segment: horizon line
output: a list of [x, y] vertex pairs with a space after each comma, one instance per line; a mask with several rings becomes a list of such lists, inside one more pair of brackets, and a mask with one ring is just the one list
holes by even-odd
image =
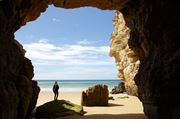
[[34, 80], [38, 80], [36, 81], [41, 80], [122, 80], [120, 79], [32, 79]]

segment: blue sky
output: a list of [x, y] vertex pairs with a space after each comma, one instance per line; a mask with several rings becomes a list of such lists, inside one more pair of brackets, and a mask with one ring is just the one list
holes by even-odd
[[46, 12], [42, 14], [36, 21], [30, 22], [28, 23], [15, 33], [15, 37], [23, 46], [26, 51], [26, 55], [32, 62], [34, 66], [35, 74], [34, 79], [83, 79], [117, 79], [117, 70], [115, 66], [114, 58], [109, 57], [108, 53], [109, 49], [110, 38], [113, 28], [112, 20], [114, 16], [114, 11], [105, 11], [99, 10], [95, 8], [88, 8], [68, 9], [56, 8], [50, 5]]

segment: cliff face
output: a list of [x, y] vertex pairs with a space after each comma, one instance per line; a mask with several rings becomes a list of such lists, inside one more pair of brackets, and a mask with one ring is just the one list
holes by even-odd
[[180, 116], [180, 78], [179, 74], [180, 68], [180, 52], [179, 27], [180, 16], [179, 11], [180, 8], [177, 1], [163, 0], [138, 0], [129, 2], [121, 11], [125, 19], [127, 25], [131, 30], [130, 34], [130, 38], [128, 42], [129, 46], [138, 56], [140, 60], [140, 64], [138, 73], [135, 77], [135, 81], [138, 87], [138, 96], [142, 102], [144, 107], [144, 111], [147, 116], [151, 119], [178, 119]]
[[124, 80], [127, 93], [131, 95], [137, 95], [137, 87], [134, 81], [134, 78], [137, 72], [139, 67], [139, 63], [138, 56], [129, 48], [128, 41], [130, 33], [130, 29], [127, 27], [126, 26], [123, 16], [119, 11], [116, 11], [116, 14], [113, 21], [114, 26], [114, 30], [111, 36], [110, 51], [110, 56], [116, 57], [115, 58], [116, 64], [118, 71], [118, 75], [120, 79]]

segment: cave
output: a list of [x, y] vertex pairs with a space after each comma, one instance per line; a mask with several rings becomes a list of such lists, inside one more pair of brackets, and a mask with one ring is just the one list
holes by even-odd
[[143, 104], [144, 112], [149, 119], [179, 119], [180, 115], [180, 84], [178, 72], [180, 71], [180, 51], [179, 46], [180, 44], [178, 31], [180, 18], [178, 1], [162, 0], [135, 0], [137, 1], [129, 0], [80, 0], [0, 0], [0, 67], [0, 119], [24, 119], [29, 117], [32, 110], [35, 106], [38, 96], [40, 90], [35, 81], [31, 81], [34, 75], [33, 70], [33, 66], [30, 60], [24, 57], [25, 53], [21, 45], [14, 38], [14, 33], [28, 22], [36, 19], [40, 16], [41, 12], [45, 12], [48, 5], [52, 4], [56, 7], [60, 7], [68, 9], [88, 6], [89, 7], [95, 7], [104, 10], [116, 10], [121, 12], [124, 17], [127, 26], [130, 30], [130, 36], [127, 43], [130, 49], [131, 48], [140, 62], [138, 71], [134, 78], [138, 90], [137, 95]]

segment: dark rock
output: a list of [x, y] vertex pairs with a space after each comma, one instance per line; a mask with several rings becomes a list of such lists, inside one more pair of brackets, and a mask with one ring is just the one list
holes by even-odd
[[81, 103], [83, 106], [107, 106], [108, 104], [108, 98], [109, 94], [108, 87], [105, 85], [101, 85], [99, 84], [92, 87], [90, 87], [84, 92], [83, 90], [82, 94]]
[[119, 86], [115, 86], [110, 93], [113, 94], [117, 94], [126, 92], [125, 86], [124, 82], [122, 82], [117, 85]]
[[107, 98], [110, 100], [115, 100], [113, 96], [111, 96]]
[[139, 69], [135, 78], [135, 82], [138, 87], [138, 96], [142, 102], [144, 107], [145, 114], [151, 119], [180, 119], [180, 77], [179, 73], [180, 69], [180, 37], [179, 32], [180, 24], [180, 17], [179, 10], [180, 12], [179, 2], [174, 0], [137, 0], [129, 2], [122, 12], [124, 16], [127, 26], [131, 29], [130, 36], [128, 43], [130, 47], [140, 59], [140, 64]]
[[32, 96], [28, 109], [26, 116], [26, 118], [30, 117], [32, 113], [32, 111], [35, 107], [37, 103], [38, 95], [40, 91], [40, 89], [37, 85], [37, 82], [36, 81], [32, 81]]
[[83, 107], [79, 105], [77, 105], [65, 100], [57, 100], [55, 101], [51, 101], [44, 104], [38, 107], [37, 106], [35, 117], [38, 118], [48, 118], [48, 119], [60, 117], [64, 116], [73, 115], [82, 115], [84, 114], [83, 109]]
[[[40, 90], [36, 82], [31, 80], [34, 75], [33, 71], [33, 67], [30, 60], [24, 57], [25, 50], [23, 48], [18, 42], [13, 39], [14, 40], [10, 40], [9, 46], [8, 47], [5, 41], [4, 45], [0, 45], [1, 50], [0, 51], [0, 57], [1, 55], [0, 62], [0, 98], [0, 119], [25, 119], [25, 118], [30, 116], [32, 111], [36, 104], [37, 98]], [[2, 41], [1, 39], [0, 42]]]

